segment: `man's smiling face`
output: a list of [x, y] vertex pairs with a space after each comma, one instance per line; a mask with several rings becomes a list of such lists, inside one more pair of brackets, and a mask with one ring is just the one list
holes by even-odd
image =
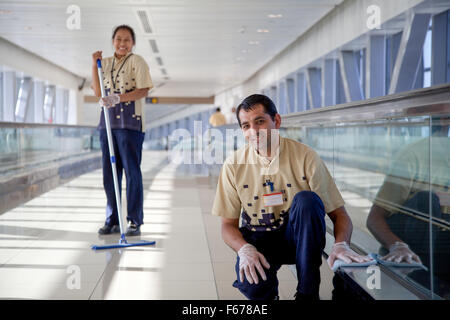
[[257, 104], [247, 111], [242, 108], [239, 112], [239, 117], [242, 131], [246, 140], [259, 152], [263, 154], [270, 150], [272, 134], [272, 130], [279, 129], [281, 124], [281, 118], [279, 114], [276, 114], [274, 119], [266, 112], [262, 104]]

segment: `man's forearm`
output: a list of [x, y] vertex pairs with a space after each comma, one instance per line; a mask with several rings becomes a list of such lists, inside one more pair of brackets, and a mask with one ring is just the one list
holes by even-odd
[[328, 214], [330, 217], [334, 225], [334, 231], [335, 243], [344, 241], [349, 244], [350, 242], [353, 228], [351, 220], [348, 215], [344, 207], [341, 207]]
[[348, 243], [349, 244], [351, 239], [352, 231], [353, 228], [352, 223], [350, 219], [346, 217], [338, 217], [334, 226], [334, 231], [335, 243], [344, 241]]
[[238, 228], [232, 225], [222, 223], [222, 237], [225, 243], [235, 251], [238, 252], [241, 247], [245, 244], [247, 243]]

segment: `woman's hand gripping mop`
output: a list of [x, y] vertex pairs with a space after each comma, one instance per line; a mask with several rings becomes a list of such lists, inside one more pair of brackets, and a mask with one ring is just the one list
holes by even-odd
[[[110, 158], [113, 176], [117, 209], [118, 214], [121, 237], [118, 244], [104, 245], [94, 245], [91, 247], [93, 250], [97, 250], [119, 248], [136, 246], [153, 245], [155, 244], [155, 241], [149, 241], [141, 240], [141, 242], [133, 243], [129, 243], [126, 241], [122, 219], [122, 211], [121, 198], [119, 192], [117, 173], [113, 143], [111, 130], [109, 118], [108, 109], [106, 106], [103, 106], [104, 115], [107, 134], [108, 146], [110, 154]], [[106, 94], [103, 82], [102, 68], [100, 59], [97, 60], [98, 75], [101, 91], [102, 98], [106, 97]]]

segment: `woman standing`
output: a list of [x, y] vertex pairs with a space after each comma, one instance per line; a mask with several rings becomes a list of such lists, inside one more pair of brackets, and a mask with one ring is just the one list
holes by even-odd
[[[102, 51], [93, 52], [92, 81], [92, 87], [97, 97], [101, 97], [101, 92], [97, 69], [97, 59], [101, 59], [103, 70], [103, 80], [107, 97], [100, 99], [100, 106], [107, 106], [110, 121], [116, 161], [119, 189], [121, 190], [122, 171], [125, 170], [127, 191], [127, 217], [128, 225], [126, 236], [133, 236], [140, 235], [140, 227], [143, 223], [143, 185], [140, 167], [145, 130], [145, 115], [141, 99], [147, 96], [148, 92], [153, 86], [148, 66], [142, 57], [132, 53], [132, 49], [136, 42], [133, 29], [125, 24], [115, 28], [112, 37], [112, 41], [115, 51], [114, 56], [102, 59]], [[102, 108], [99, 126], [103, 168], [103, 183], [107, 198], [106, 220], [104, 226], [98, 230], [98, 234], [107, 234], [120, 232], [111, 165], [104, 117]]]

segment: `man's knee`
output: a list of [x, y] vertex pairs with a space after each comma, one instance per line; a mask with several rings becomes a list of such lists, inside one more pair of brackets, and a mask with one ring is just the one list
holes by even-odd
[[306, 204], [310, 204], [308, 205], [315, 204], [322, 204], [322, 202], [320, 198], [315, 192], [311, 191], [299, 191], [294, 197], [293, 202], [296, 202]]
[[301, 214], [302, 216], [309, 215], [319, 212], [323, 215], [324, 211], [324, 206], [322, 201], [318, 195], [314, 192], [310, 191], [302, 191], [297, 193], [294, 197], [291, 207], [291, 213], [296, 214], [294, 213]]

